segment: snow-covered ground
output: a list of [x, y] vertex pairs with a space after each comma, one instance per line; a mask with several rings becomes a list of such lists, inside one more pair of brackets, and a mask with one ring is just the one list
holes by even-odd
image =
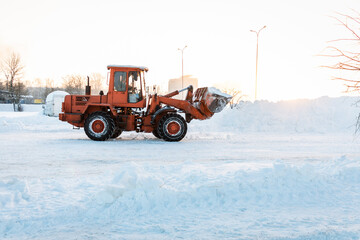
[[116, 140], [101, 142], [90, 141], [82, 130], [73, 130], [72, 126], [57, 119], [41, 115], [41, 106], [25, 106], [25, 112], [13, 113], [8, 105], [0, 105], [0, 239], [261, 239], [360, 239], [360, 137], [354, 136], [355, 123], [359, 109], [354, 106], [355, 98], [324, 98], [314, 100], [290, 101], [275, 103], [264, 102], [244, 103], [239, 110], [226, 109], [209, 120], [190, 122], [188, 134], [183, 141], [174, 143], [161, 141], [149, 134], [124, 133]]

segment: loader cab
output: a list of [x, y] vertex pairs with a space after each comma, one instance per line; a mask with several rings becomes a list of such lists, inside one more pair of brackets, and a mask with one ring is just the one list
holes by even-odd
[[117, 107], [124, 107], [143, 108], [146, 106], [145, 91], [145, 73], [148, 69], [146, 67], [142, 67], [123, 65], [108, 65], [109, 75], [109, 86], [108, 97], [109, 103]]

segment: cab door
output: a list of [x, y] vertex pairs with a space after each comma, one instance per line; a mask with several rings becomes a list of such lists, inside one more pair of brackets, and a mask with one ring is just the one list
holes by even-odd
[[127, 78], [128, 72], [123, 70], [114, 70], [112, 74], [113, 79], [112, 83], [114, 85], [109, 87], [112, 88], [110, 92], [112, 95], [112, 104], [116, 106], [124, 106], [124, 104], [127, 104], [127, 93], [126, 88], [127, 90]]

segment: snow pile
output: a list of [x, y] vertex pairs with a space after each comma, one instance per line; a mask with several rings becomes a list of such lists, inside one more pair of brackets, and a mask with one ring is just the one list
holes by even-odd
[[220, 90], [214, 87], [209, 87], [208, 90], [209, 93], [217, 95], [225, 98], [230, 98], [231, 100], [232, 96], [226, 93], [221, 92]]
[[[0, 182], [0, 192], [7, 189], [8, 195], [1, 197], [2, 211], [7, 213], [6, 220], [4, 215], [0, 216], [0, 236], [16, 236], [20, 238], [38, 234], [45, 239], [55, 233], [61, 234], [65, 237], [87, 234], [97, 239], [140, 238], [201, 238], [222, 239], [226, 238], [247, 239], [263, 238], [272, 239], [295, 237], [302, 239], [317, 239], [360, 236], [358, 225], [360, 218], [358, 214], [360, 207], [360, 161], [351, 161], [344, 156], [334, 161], [309, 163], [298, 165], [278, 161], [273, 163], [253, 164], [227, 161], [208, 164], [188, 162], [162, 165], [150, 163], [125, 163], [121, 167], [105, 174], [96, 176], [83, 176], [75, 181], [65, 179], [39, 180], [16, 181], [12, 180]], [[21, 217], [16, 217], [20, 207], [24, 209]], [[104, 232], [113, 234], [104, 236]]]
[[218, 113], [222, 111], [231, 100], [233, 98], [229, 94], [223, 93], [218, 89], [212, 87], [207, 89], [207, 94], [205, 98], [205, 103], [210, 111], [213, 113]]
[[133, 163], [126, 165], [116, 173], [114, 177], [104, 181], [103, 190], [96, 195], [97, 204], [105, 205], [116, 203], [114, 208], [123, 208], [123, 213], [127, 212], [131, 215], [144, 210], [158, 212], [179, 211], [179, 209], [196, 208], [216, 209], [221, 208], [230, 210], [241, 209], [245, 207], [270, 207], [301, 206], [305, 207], [318, 206], [319, 201], [324, 208], [336, 205], [340, 202], [352, 205], [360, 202], [360, 193], [354, 192], [351, 196], [342, 188], [352, 188], [356, 189], [360, 187], [360, 162], [349, 160], [344, 156], [336, 160], [318, 163], [305, 163], [300, 166], [279, 161], [254, 165], [237, 162], [230, 162], [207, 164], [190, 162], [161, 166], [153, 166], [145, 164], [140, 165]]
[[266, 101], [256, 101], [255, 103], [247, 102], [240, 103], [239, 109], [226, 109], [222, 112], [214, 115], [211, 120], [201, 121], [195, 121], [190, 124], [190, 130], [204, 132], [209, 131], [244, 132], [267, 132], [290, 133], [315, 133], [338, 132], [355, 132], [355, 125], [360, 109], [356, 106], [357, 98], [351, 97], [343, 97], [335, 98], [323, 97], [312, 100], [303, 100], [283, 101], [275, 103]]

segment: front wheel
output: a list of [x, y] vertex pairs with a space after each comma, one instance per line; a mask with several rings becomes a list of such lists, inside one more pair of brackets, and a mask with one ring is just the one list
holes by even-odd
[[152, 131], [152, 132], [155, 137], [159, 139], [161, 139], [163, 138], [159, 135], [158, 130], [157, 128]]
[[187, 124], [184, 119], [181, 115], [172, 113], [173, 114], [168, 114], [163, 116], [160, 121], [157, 129], [160, 136], [166, 141], [178, 141], [182, 140], [185, 136], [187, 132]]
[[114, 120], [113, 120], [109, 114], [104, 112], [99, 111], [93, 113], [89, 115], [85, 121], [84, 128], [86, 135], [91, 139], [97, 141], [104, 141], [108, 139], [114, 134], [115, 126]]

